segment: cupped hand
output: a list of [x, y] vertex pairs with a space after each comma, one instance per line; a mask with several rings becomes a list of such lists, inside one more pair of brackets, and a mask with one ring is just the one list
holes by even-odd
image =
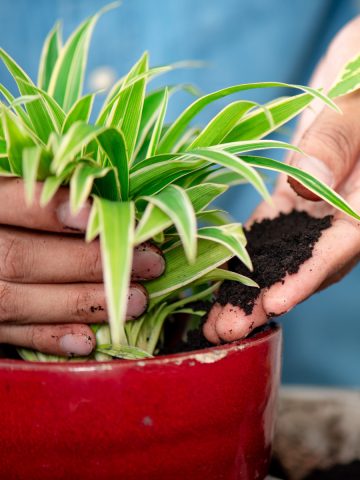
[[[95, 336], [87, 324], [105, 322], [108, 317], [104, 292], [99, 241], [86, 243], [83, 235], [78, 235], [85, 232], [90, 210], [90, 203], [86, 204], [75, 218], [71, 215], [69, 205], [69, 192], [67, 188], [61, 188], [50, 203], [42, 209], [39, 203], [41, 184], [37, 185], [34, 203], [30, 207], [25, 203], [23, 182], [18, 179], [0, 178], [0, 342], [34, 349], [46, 353], [58, 355], [89, 355], [95, 346]], [[132, 277], [127, 310], [127, 319], [134, 319], [145, 311], [148, 301], [146, 289], [136, 281], [150, 279], [161, 275], [165, 266], [162, 254], [154, 245], [146, 243], [134, 249]]]
[[[251, 330], [264, 324], [269, 316], [279, 315], [287, 312], [315, 292], [341, 279], [357, 262], [360, 257], [360, 223], [333, 209], [295, 181], [281, 176], [273, 195], [275, 208], [265, 203], [260, 204], [249, 221], [249, 225], [255, 221], [276, 216], [281, 212], [289, 212], [293, 209], [306, 211], [313, 216], [322, 217], [329, 214], [333, 215], [332, 226], [323, 232], [313, 251], [313, 256], [302, 265], [297, 273], [286, 277], [284, 283], [277, 283], [269, 288], [261, 291], [251, 314], [247, 315], [240, 307], [215, 303], [204, 326], [204, 335], [212, 343], [238, 340], [249, 334]], [[360, 211], [360, 91], [340, 98], [337, 102], [342, 111], [342, 115], [316, 104], [312, 110], [307, 110], [302, 116], [295, 135], [294, 141], [308, 156], [293, 154], [287, 159], [288, 163], [307, 171], [339, 192], [351, 205], [355, 210]], [[330, 87], [344, 64], [360, 52], [360, 16], [350, 23], [335, 37], [326, 55], [315, 72], [312, 83], [313, 87]]]

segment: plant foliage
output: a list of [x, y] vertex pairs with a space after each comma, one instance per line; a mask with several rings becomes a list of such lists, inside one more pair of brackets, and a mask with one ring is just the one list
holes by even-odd
[[[0, 50], [0, 58], [17, 84], [18, 94], [16, 98], [2, 85], [0, 90], [3, 100], [0, 105], [0, 175], [24, 177], [27, 201], [32, 202], [36, 182], [43, 182], [41, 202], [46, 205], [62, 185], [69, 185], [72, 212], [77, 213], [90, 195], [93, 199], [91, 214], [86, 234], [88, 242], [100, 235], [105, 287], [109, 316], [109, 326], [95, 326], [98, 343], [96, 359], [123, 358], [145, 358], [156, 350], [165, 319], [179, 312], [189, 312], [187, 304], [195, 299], [210, 298], [215, 287], [213, 282], [228, 278], [255, 287], [249, 278], [219, 269], [222, 264], [235, 255], [251, 270], [252, 264], [246, 249], [246, 241], [241, 224], [226, 221], [220, 212], [207, 207], [231, 185], [248, 182], [267, 200], [270, 196], [258, 169], [274, 170], [291, 176], [337, 208], [360, 220], [358, 214], [337, 194], [320, 182], [298, 169], [269, 158], [255, 155], [257, 151], [273, 149], [296, 150], [291, 144], [265, 138], [302, 111], [315, 99], [319, 99], [331, 108], [338, 110], [332, 99], [358, 88], [360, 83], [359, 57], [348, 64], [327, 97], [321, 90], [275, 82], [234, 85], [197, 98], [170, 124], [166, 123], [167, 107], [177, 89], [195, 90], [187, 86], [171, 87], [149, 90], [149, 83], [154, 76], [167, 72], [173, 67], [149, 68], [149, 55], [145, 52], [128, 73], [117, 82], [105, 100], [95, 121], [91, 121], [94, 95], [82, 93], [91, 33], [103, 11], [84, 21], [66, 42], [62, 41], [59, 23], [55, 26], [45, 41], [40, 61], [37, 85], [5, 51]], [[147, 282], [151, 307], [139, 320], [125, 324], [126, 307], [133, 247], [150, 238], [164, 248], [167, 268], [162, 278]], [[219, 99], [250, 90], [281, 87], [295, 94], [264, 105], [242, 100], [233, 100], [202, 128], [193, 125], [199, 112]], [[22, 350], [23, 358], [43, 360], [50, 357]], [[184, 298], [183, 292], [194, 291]]]

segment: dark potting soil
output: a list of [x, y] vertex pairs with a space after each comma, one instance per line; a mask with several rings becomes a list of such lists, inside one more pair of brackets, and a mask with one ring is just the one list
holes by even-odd
[[[254, 267], [253, 272], [249, 272], [246, 266], [235, 257], [229, 263], [229, 269], [249, 277], [256, 281], [261, 288], [266, 288], [278, 282], [283, 282], [286, 275], [297, 273], [301, 265], [312, 256], [312, 252], [315, 244], [319, 239], [323, 230], [331, 226], [332, 217], [328, 216], [319, 219], [312, 217], [305, 212], [293, 210], [290, 214], [281, 214], [273, 220], [267, 219], [254, 223], [250, 229], [245, 231], [248, 243], [247, 248]], [[259, 289], [245, 286], [237, 282], [225, 281], [220, 289], [217, 301], [222, 305], [229, 303], [242, 308], [246, 314], [251, 314], [256, 299], [260, 293]]]

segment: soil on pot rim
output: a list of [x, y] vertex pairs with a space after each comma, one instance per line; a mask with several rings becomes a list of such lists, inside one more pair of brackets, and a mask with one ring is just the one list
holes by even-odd
[[[304, 212], [294, 210], [288, 214], [281, 214], [273, 219], [267, 219], [254, 223], [250, 229], [245, 231], [247, 242], [247, 249], [253, 264], [254, 270], [250, 273], [245, 265], [234, 257], [229, 263], [229, 269], [252, 278], [261, 288], [266, 288], [278, 282], [284, 282], [285, 275], [297, 273], [301, 265], [312, 256], [314, 246], [319, 239], [323, 231], [331, 226], [332, 217], [315, 218]], [[217, 300], [222, 305], [229, 303], [242, 308], [246, 314], [251, 314], [257, 297], [259, 296], [260, 290], [256, 288], [247, 287], [237, 282], [231, 281], [225, 281], [221, 286]]]

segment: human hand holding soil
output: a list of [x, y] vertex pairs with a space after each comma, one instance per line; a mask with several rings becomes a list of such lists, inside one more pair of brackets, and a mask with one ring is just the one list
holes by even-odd
[[[232, 303], [225, 303], [220, 291], [219, 298], [210, 311], [203, 330], [206, 338], [213, 343], [237, 340], [247, 335], [255, 328], [265, 323], [269, 317], [283, 314], [314, 293], [341, 279], [358, 261], [360, 254], [360, 223], [333, 209], [295, 181], [281, 175], [272, 197], [275, 207], [265, 203], [260, 204], [249, 221], [248, 226], [263, 219], [277, 217], [280, 212], [288, 213], [293, 210], [304, 211], [316, 218], [332, 215], [331, 227], [324, 230], [318, 241], [311, 246], [312, 256], [291, 273], [284, 273], [284, 278], [279, 278], [273, 285], [262, 288], [250, 309], [240, 307], [231, 299]], [[295, 135], [294, 141], [309, 157], [294, 153], [286, 161], [306, 171], [333, 188], [343, 196], [355, 210], [360, 211], [360, 93], [358, 91], [336, 101], [344, 114], [340, 115], [316, 103], [313, 110], [308, 109], [302, 116]], [[360, 16], [343, 28], [331, 43], [327, 53], [315, 71], [311, 84], [315, 87], [324, 87], [326, 92], [333, 83], [344, 62], [354, 57], [360, 50]]]
[[[46, 353], [58, 355], [89, 355], [95, 346], [95, 336], [87, 324], [106, 322], [108, 315], [106, 310], [105, 295], [102, 280], [102, 273], [100, 251], [98, 241], [87, 244], [79, 234], [85, 232], [90, 210], [90, 203], [86, 205], [75, 218], [71, 215], [69, 205], [69, 192], [67, 188], [61, 188], [46, 207], [41, 208], [39, 202], [42, 185], [38, 184], [34, 204], [27, 207], [24, 196], [24, 186], [22, 180], [3, 177], [0, 181], [0, 342], [34, 349]], [[153, 245], [146, 243], [136, 248], [134, 252], [132, 277], [127, 312], [128, 319], [133, 319], [141, 315], [147, 307], [147, 294], [145, 288], [135, 281], [155, 278], [163, 273], [165, 265], [161, 252]]]

